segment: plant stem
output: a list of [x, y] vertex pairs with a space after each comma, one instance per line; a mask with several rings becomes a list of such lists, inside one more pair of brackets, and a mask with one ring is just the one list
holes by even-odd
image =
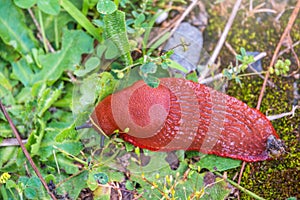
[[[245, 192], [245, 193], [254, 198], [258, 200], [265, 200], [265, 199], [259, 196], [252, 192], [241, 186], [235, 182], [229, 179], [224, 179], [227, 181], [232, 185], [237, 188], [241, 191]], [[217, 175], [223, 177], [223, 175], [218, 172], [213, 172]]]
[[44, 50], [45, 48], [46, 53], [48, 53], [48, 47], [46, 41], [45, 37], [46, 38], [45, 34], [43, 21], [42, 14], [40, 10], [41, 9], [38, 9], [39, 21], [40, 26], [41, 28], [41, 32], [43, 40]]
[[57, 146], [53, 145], [53, 147], [62, 153], [68, 156], [69, 157], [70, 157], [76, 161], [86, 166], [87, 166], [87, 162], [84, 161], [78, 158], [62, 149], [58, 148]]
[[97, 29], [86, 17], [83, 13], [79, 10], [68, 0], [61, 0], [60, 3], [61, 5], [82, 27], [86, 29], [86, 31], [90, 34], [101, 43], [102, 39], [100, 36], [100, 29]]
[[37, 168], [31, 157], [29, 153], [22, 142], [22, 140], [19, 133], [7, 112], [0, 99], [0, 110], [2, 111], [10, 126], [20, 145], [22, 150], [25, 155], [25, 156], [29, 162], [36, 174], [38, 176], [44, 187], [53, 200], [56, 200], [56, 198], [54, 194], [50, 191], [48, 186], [41, 174]]
[[55, 45], [56, 49], [59, 49], [59, 38], [58, 40], [59, 37], [58, 32], [58, 28], [57, 17], [55, 17], [54, 20], [54, 26], [55, 40]]

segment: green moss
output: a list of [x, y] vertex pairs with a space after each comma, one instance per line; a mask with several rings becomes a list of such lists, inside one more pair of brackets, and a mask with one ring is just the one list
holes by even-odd
[[[295, 177], [299, 176], [297, 171], [300, 169], [300, 157], [298, 139], [299, 141], [299, 123], [300, 121], [299, 110], [293, 118], [286, 117], [272, 121], [272, 123], [275, 129], [287, 146], [287, 153], [278, 159], [269, 161], [254, 163], [250, 163], [246, 166], [241, 184], [242, 186], [259, 195], [267, 199], [282, 198], [286, 198], [292, 196], [299, 196], [299, 180]], [[273, 81], [278, 88], [274, 89], [267, 86], [261, 107], [262, 114], [268, 111], [268, 115], [278, 114], [291, 111], [291, 104], [292, 100], [291, 95], [292, 92], [291, 81], [280, 77], [271, 77]], [[255, 79], [248, 77], [243, 79], [243, 88], [241, 88], [232, 81], [229, 85], [228, 94], [236, 97], [246, 103], [251, 107], [256, 107], [257, 100], [259, 95], [262, 84], [262, 80]], [[247, 195], [242, 194], [241, 199], [250, 199]]]
[[[293, 196], [300, 198], [299, 184], [300, 156], [299, 135], [300, 113], [299, 109], [293, 118], [286, 117], [272, 121], [274, 127], [280, 137], [285, 143], [287, 153], [276, 159], [268, 161], [247, 164], [244, 171], [241, 185], [260, 196], [269, 199], [284, 199]], [[228, 34], [226, 41], [238, 52], [241, 46], [248, 51], [268, 52], [268, 56], [263, 59], [263, 68], [266, 70], [269, 64], [276, 46], [289, 19], [292, 10], [287, 10], [280, 19], [280, 24], [274, 25], [274, 15], [263, 13], [256, 14], [254, 17], [245, 18], [247, 9], [240, 10]], [[263, 114], [272, 115], [288, 112], [292, 109], [293, 99], [293, 91], [292, 84], [295, 80], [291, 78], [272, 76], [268, 79], [276, 85], [275, 89], [267, 86], [265, 91], [260, 110]], [[256, 107], [263, 81], [259, 76], [242, 77], [242, 88], [233, 81], [230, 81], [227, 93], [237, 98], [246, 103], [252, 108]], [[205, 32], [204, 48], [211, 52], [219, 37], [218, 33], [223, 31], [226, 21], [223, 16], [220, 16], [220, 5], [211, 6], [213, 5], [207, 2], [207, 8], [209, 15], [209, 24]], [[232, 55], [224, 45], [220, 53], [221, 65], [225, 69], [230, 63], [235, 63], [235, 56]], [[300, 40], [300, 18], [297, 18], [291, 31], [291, 37], [294, 42]], [[285, 58], [293, 59], [293, 54], [285, 54], [280, 57]], [[230, 171], [228, 176], [232, 178], [239, 169]], [[294, 48], [297, 55], [300, 55], [300, 44]], [[241, 199], [251, 199], [249, 196], [241, 192]], [[289, 6], [294, 6], [296, 1], [292, 1]], [[292, 68], [291, 71], [296, 70]]]

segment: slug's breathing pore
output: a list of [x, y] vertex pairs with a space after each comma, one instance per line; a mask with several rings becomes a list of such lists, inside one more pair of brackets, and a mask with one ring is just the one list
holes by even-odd
[[176, 150], [197, 151], [208, 154], [214, 154], [220, 156], [243, 160], [249, 162], [260, 161], [269, 159], [273, 157], [271, 154], [278, 155], [284, 151], [284, 146], [282, 142], [279, 138], [269, 120], [261, 113], [257, 110], [249, 107], [244, 103], [232, 97], [214, 90], [204, 85], [192, 82], [184, 79], [174, 78], [161, 78], [160, 85], [156, 88], [151, 88], [142, 81], [137, 82], [131, 86], [107, 97], [97, 105], [90, 118], [94, 128], [99, 132], [108, 136], [112, 135], [115, 130], [119, 130], [120, 137], [136, 146], [154, 151], [169, 151]]

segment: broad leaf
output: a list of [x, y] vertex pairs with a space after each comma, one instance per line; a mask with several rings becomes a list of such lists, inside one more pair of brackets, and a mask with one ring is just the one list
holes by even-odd
[[100, 65], [100, 59], [98, 57], [94, 56], [93, 56], [89, 58], [88, 58], [84, 65], [84, 68], [81, 68], [75, 71], [74, 73], [75, 75], [80, 77], [84, 76], [95, 69]]
[[38, 0], [37, 4], [39, 8], [40, 9], [44, 12], [51, 15], [57, 15], [59, 13], [60, 9], [59, 0]]
[[240, 166], [241, 162], [240, 160], [236, 160], [228, 158], [225, 158], [213, 155], [204, 155], [197, 164], [199, 166], [202, 168], [205, 168], [209, 170], [210, 171], [224, 171], [230, 169], [235, 168]]
[[188, 70], [178, 63], [177, 62], [170, 59], [167, 59], [168, 64], [170, 68], [176, 69], [181, 71], [185, 73], [188, 73]]
[[90, 34], [96, 39], [100, 42], [101, 40], [102, 42], [102, 38], [100, 35], [100, 29], [95, 28], [95, 27], [87, 18], [73, 3], [68, 0], [63, 0], [61, 1], [60, 2], [61, 6], [75, 19], [78, 23], [79, 24], [86, 29], [86, 31]]
[[14, 2], [18, 7], [22, 8], [27, 9], [33, 6], [37, 1], [38, 0], [14, 0]]
[[32, 84], [32, 80], [34, 75], [32, 71], [25, 58], [23, 58], [16, 62], [14, 62], [12, 63], [13, 71], [13, 77], [20, 81], [24, 86], [30, 86]]
[[17, 147], [4, 147], [6, 148], [1, 147], [0, 150], [0, 171], [3, 172], [10, 171], [8, 172], [13, 172], [19, 170], [17, 167], [16, 162], [17, 153], [18, 149]]
[[[9, 62], [13, 62], [19, 58], [20, 56], [18, 52], [12, 47], [14, 46], [6, 45], [2, 40], [0, 35], [0, 57], [1, 58], [6, 61]], [[2, 66], [2, 64], [7, 65], [2, 62], [4, 61], [1, 61], [1, 59], [0, 59], [0, 63]]]
[[1, 87], [5, 89], [6, 90], [12, 90], [12, 86], [10, 82], [4, 75], [1, 71], [0, 73], [0, 80], [1, 86], [0, 84], [0, 89], [1, 91]]
[[116, 12], [117, 7], [115, 3], [113, 1], [109, 0], [99, 0], [97, 4], [97, 11], [102, 14], [110, 14], [114, 12], [115, 10]]
[[38, 154], [40, 150], [41, 143], [44, 136], [45, 130], [45, 122], [41, 121], [43, 120], [38, 120], [39, 124], [39, 128], [38, 130], [34, 130], [31, 134], [29, 138], [28, 144], [25, 145], [29, 146], [29, 144], [31, 144], [30, 146], [31, 150], [31, 154], [34, 155], [38, 155]]
[[69, 178], [71, 179], [64, 179], [68, 181], [62, 183], [58, 189], [57, 187], [57, 193], [63, 195], [67, 193], [70, 199], [77, 199], [79, 194], [80, 193], [82, 189], [87, 187], [87, 183], [86, 183], [88, 179], [88, 171], [84, 171], [79, 174], [80, 175], [74, 176]]
[[72, 31], [64, 29], [64, 32], [62, 42], [62, 48], [61, 50], [51, 54], [41, 55], [40, 58], [40, 62], [43, 68], [34, 78], [34, 81], [42, 80], [47, 81], [52, 84], [59, 79], [64, 70], [74, 70], [76, 65], [80, 65], [79, 64], [81, 60], [81, 55], [84, 53], [90, 53], [93, 47], [93, 42], [92, 38], [82, 31], [80, 30]]
[[57, 154], [56, 157], [56, 158], [58, 162], [59, 167], [64, 170], [67, 174], [74, 174], [78, 172], [78, 166], [74, 164], [74, 161], [61, 154]]
[[57, 151], [55, 152], [60, 152], [54, 148], [54, 146], [67, 152], [72, 155], [77, 156], [83, 148], [83, 146], [81, 142], [72, 140], [72, 141], [69, 140], [60, 142], [56, 142], [55, 140], [57, 135], [66, 128], [69, 127], [69, 124], [59, 122], [61, 123], [54, 123], [48, 124], [45, 136], [44, 137], [38, 153], [41, 158], [41, 160], [46, 160], [49, 156], [53, 155], [53, 150]]
[[157, 68], [157, 65], [153, 62], [148, 62], [150, 63], [143, 64], [140, 68], [141, 72], [145, 74], [152, 73], [152, 74], [156, 72]]
[[49, 88], [43, 90], [42, 94], [39, 98], [38, 101], [38, 105], [37, 112], [39, 117], [43, 116], [43, 115], [52, 105], [60, 96], [62, 92], [63, 86], [63, 81], [56, 90], [52, 90]]
[[0, 13], [0, 36], [2, 39], [6, 44], [11, 46], [20, 53], [24, 55], [30, 53], [31, 49], [35, 47], [36, 40], [34, 38], [31, 30], [29, 29], [24, 20], [25, 18], [23, 14], [20, 9], [15, 6], [11, 0], [1, 0]]
[[61, 12], [57, 15], [51, 15], [43, 14], [43, 20], [45, 32], [46, 36], [49, 41], [54, 43], [55, 41], [55, 48], [59, 50], [59, 46], [62, 39], [61, 37], [57, 37], [57, 36], [61, 36], [64, 29], [67, 25], [67, 24], [76, 21], [66, 12]]
[[34, 176], [30, 178], [27, 183], [27, 186], [32, 187], [39, 188], [41, 186], [41, 182], [39, 178], [36, 176]]

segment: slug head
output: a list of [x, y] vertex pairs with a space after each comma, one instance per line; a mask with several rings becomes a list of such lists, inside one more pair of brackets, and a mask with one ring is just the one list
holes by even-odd
[[283, 154], [285, 151], [285, 147], [286, 147], [282, 140], [281, 140], [277, 138], [273, 135], [270, 135], [267, 139], [267, 145], [266, 149], [270, 157], [274, 157], [276, 158]]

